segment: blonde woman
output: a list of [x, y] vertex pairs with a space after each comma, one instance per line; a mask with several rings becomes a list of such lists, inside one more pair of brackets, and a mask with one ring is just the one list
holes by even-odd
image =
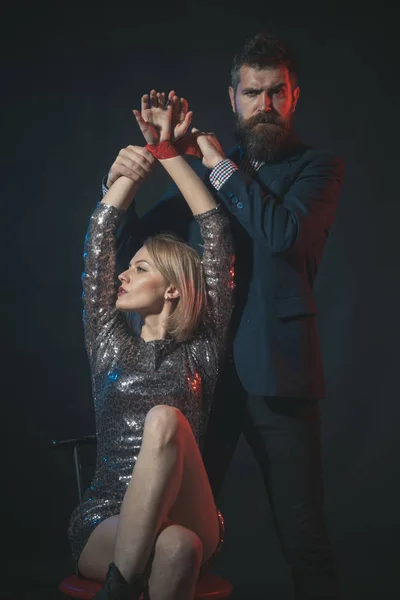
[[[170, 235], [158, 235], [147, 240], [131, 260], [129, 268], [118, 276], [119, 287], [116, 283], [116, 231], [122, 215], [131, 204], [135, 190], [131, 178], [119, 177], [92, 214], [85, 242], [83, 285], [85, 339], [92, 375], [98, 445], [96, 471], [91, 485], [70, 519], [69, 536], [79, 571], [85, 577], [106, 582], [96, 600], [135, 600], [146, 587], [152, 600], [193, 599], [195, 584], [201, 568], [218, 552], [223, 536], [223, 519], [216, 507], [201, 456], [201, 448], [212, 396], [224, 352], [227, 328], [232, 308], [233, 280], [233, 251], [228, 219], [202, 182], [173, 146], [191, 122], [189, 112], [179, 128], [171, 119], [174, 100], [167, 106], [164, 94], [158, 94], [157, 107], [146, 106], [146, 123], [138, 111], [133, 112], [150, 146], [135, 148], [144, 169], [156, 156], [181, 191], [200, 226], [204, 244], [203, 259], [187, 245]], [[143, 324], [139, 336], [134, 336], [123, 313], [132, 311], [140, 315]]]

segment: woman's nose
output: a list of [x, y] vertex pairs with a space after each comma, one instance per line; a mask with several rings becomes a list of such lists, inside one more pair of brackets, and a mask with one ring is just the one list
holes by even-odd
[[127, 282], [127, 280], [126, 271], [118, 275], [118, 278], [120, 282], [124, 281]]

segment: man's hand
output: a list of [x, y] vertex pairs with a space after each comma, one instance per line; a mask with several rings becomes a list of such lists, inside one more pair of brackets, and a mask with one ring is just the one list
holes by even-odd
[[113, 183], [121, 176], [125, 176], [132, 180], [135, 184], [135, 193], [137, 190], [152, 170], [155, 159], [151, 153], [143, 147], [130, 145], [128, 147], [121, 149], [109, 172], [107, 182], [107, 187], [110, 188]]
[[191, 131], [195, 136], [199, 147], [203, 155], [202, 163], [206, 168], [212, 169], [220, 162], [225, 159], [225, 154], [219, 142], [214, 134], [210, 132], [204, 133], [194, 128]]

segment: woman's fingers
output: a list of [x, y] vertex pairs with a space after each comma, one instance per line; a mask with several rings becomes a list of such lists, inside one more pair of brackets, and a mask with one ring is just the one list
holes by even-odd
[[141, 114], [138, 110], [132, 110], [141, 131], [147, 143], [154, 143], [157, 141], [153, 127], [147, 122], [143, 118]]
[[152, 89], [150, 92], [150, 104], [151, 108], [155, 108], [158, 107], [158, 102], [157, 93], [155, 89]]
[[159, 108], [165, 109], [165, 92], [161, 92], [163, 93], [157, 93], [158, 104]]
[[149, 96], [150, 95], [146, 94], [142, 96], [141, 101], [141, 108], [142, 112], [145, 110], [149, 109], [150, 104], [149, 103]]
[[121, 149], [117, 159], [121, 159], [124, 161], [128, 161], [132, 164], [138, 164], [146, 170], [150, 172], [154, 159], [153, 155], [145, 148], [138, 146], [133, 146], [131, 145]]
[[193, 111], [189, 111], [185, 116], [180, 124], [176, 127], [176, 131], [179, 135], [181, 138], [187, 132], [191, 123], [193, 115]]
[[179, 119], [180, 111], [180, 103], [179, 98], [175, 95], [174, 95], [172, 100], [173, 112], [175, 117]]
[[141, 114], [138, 110], [135, 109], [132, 111], [134, 115], [141, 130], [143, 131], [144, 128], [148, 128], [147, 122], [144, 120]]
[[181, 98], [180, 101], [180, 119], [182, 122], [185, 118], [188, 112], [188, 103], [185, 98]]

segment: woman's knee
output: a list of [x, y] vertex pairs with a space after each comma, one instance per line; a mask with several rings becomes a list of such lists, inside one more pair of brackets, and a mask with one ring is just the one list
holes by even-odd
[[181, 432], [183, 427], [184, 417], [179, 409], [166, 405], [157, 405], [150, 410], [146, 416], [144, 430], [144, 439], [151, 437], [153, 443], [157, 446], [162, 447], [179, 441]]
[[199, 569], [203, 558], [203, 544], [199, 536], [194, 532], [184, 527], [177, 525], [171, 525], [164, 530], [159, 536], [157, 540], [155, 549], [156, 555], [163, 564], [168, 563], [169, 567], [182, 573]]

